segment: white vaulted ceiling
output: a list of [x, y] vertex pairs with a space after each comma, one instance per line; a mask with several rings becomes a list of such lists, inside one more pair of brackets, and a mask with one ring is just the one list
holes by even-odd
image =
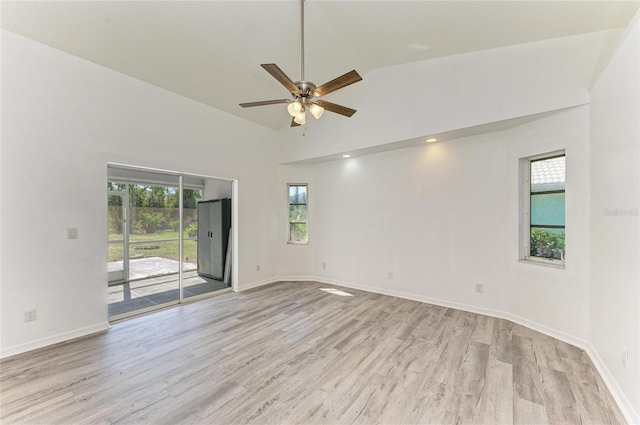
[[[289, 125], [290, 118], [280, 105], [243, 109], [237, 105], [242, 102], [287, 98], [288, 92], [258, 65], [262, 63], [276, 63], [295, 81], [300, 79], [300, 3], [296, 0], [283, 1], [28, 1], [2, 1], [2, 28], [34, 40], [273, 129]], [[375, 68], [615, 28], [625, 27], [638, 9], [639, 1], [342, 1], [306, 0], [306, 78], [319, 85], [355, 68], [366, 80], [366, 73]], [[327, 95], [327, 100], [339, 101], [340, 94]]]

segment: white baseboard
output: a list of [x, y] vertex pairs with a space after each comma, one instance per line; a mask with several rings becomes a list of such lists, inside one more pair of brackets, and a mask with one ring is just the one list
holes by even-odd
[[448, 301], [442, 300], [394, 290], [374, 287], [329, 279], [317, 278], [315, 280], [321, 283], [331, 284], [365, 291], [385, 295], [436, 305], [444, 307], [457, 309], [479, 314], [502, 318], [507, 318], [503, 313], [497, 310], [488, 309], [480, 307]]
[[280, 281], [278, 280], [280, 279], [273, 277], [275, 278], [270, 278], [259, 281], [239, 284], [238, 287], [238, 292], [240, 292], [251, 289], [266, 285]]
[[582, 339], [539, 323], [511, 313], [504, 315], [504, 318], [518, 324], [552, 337], [585, 350], [588, 342]]
[[617, 403], [629, 425], [640, 425], [640, 413], [635, 410], [630, 400], [623, 392], [620, 388], [617, 382], [600, 356], [593, 346], [589, 343], [587, 343], [587, 347], [584, 348], [594, 364], [600, 375], [609, 389], [613, 397]]
[[0, 358], [4, 359], [8, 357], [13, 356], [40, 348], [90, 335], [96, 333], [105, 331], [111, 328], [109, 322], [101, 323], [74, 330], [57, 334], [36, 340], [2, 349], [0, 353]]
[[[595, 366], [629, 424], [640, 424], [640, 416], [619, 386], [617, 382], [593, 346], [589, 342], [558, 330], [511, 313], [448, 301], [426, 297], [414, 294], [397, 291], [319, 277], [304, 277], [303, 281], [312, 281], [386, 295], [470, 312], [508, 320], [557, 339], [585, 350]], [[275, 280], [297, 280], [289, 277], [283, 277]]]
[[313, 281], [320, 282], [316, 276], [278, 276], [276, 280], [277, 281]]

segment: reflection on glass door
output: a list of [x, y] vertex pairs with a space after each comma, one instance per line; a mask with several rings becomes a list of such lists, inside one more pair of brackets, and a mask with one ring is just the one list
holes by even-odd
[[124, 189], [125, 185], [109, 183], [107, 220], [108, 230], [108, 281], [110, 284], [116, 282], [122, 282], [128, 280], [128, 264], [124, 259], [128, 257], [126, 239], [127, 228], [126, 223], [126, 215], [127, 193]]
[[232, 248], [231, 219], [232, 214], [231, 207], [232, 186], [231, 182], [218, 180], [206, 180], [204, 191], [184, 189], [183, 208], [185, 234], [184, 243], [185, 262], [193, 262], [189, 265], [198, 269], [186, 274], [183, 283], [183, 290], [184, 298], [203, 296], [232, 286], [231, 277], [232, 264], [231, 259]]

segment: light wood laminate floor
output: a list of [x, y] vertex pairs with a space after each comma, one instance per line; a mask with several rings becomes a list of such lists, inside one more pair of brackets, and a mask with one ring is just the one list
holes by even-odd
[[328, 285], [305, 282], [283, 282], [241, 293], [231, 293], [115, 324], [111, 331], [3, 360], [0, 366], [1, 424], [178, 424], [182, 423], [227, 424], [352, 424], [599, 424], [624, 423], [623, 417], [587, 355], [582, 350], [508, 321], [423, 303], [343, 288], [351, 297], [321, 290]]

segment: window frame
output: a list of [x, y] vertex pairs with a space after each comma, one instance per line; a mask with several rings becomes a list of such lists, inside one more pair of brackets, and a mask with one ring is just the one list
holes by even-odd
[[531, 223], [531, 163], [539, 161], [561, 157], [565, 157], [565, 187], [564, 191], [552, 191], [555, 193], [565, 193], [565, 224], [563, 227], [565, 230], [565, 253], [566, 251], [566, 182], [567, 178], [566, 165], [566, 150], [558, 150], [551, 152], [532, 156], [520, 159], [520, 179], [521, 183], [520, 200], [521, 207], [520, 214], [520, 245], [519, 260], [533, 264], [543, 265], [561, 268], [565, 268], [566, 258], [559, 259], [534, 256], [530, 255], [531, 233], [532, 226]]
[[[309, 187], [308, 183], [287, 183], [287, 188], [286, 192], [287, 198], [287, 244], [296, 245], [307, 245], [309, 242]], [[306, 206], [307, 218], [305, 222], [290, 222], [290, 212], [291, 206], [298, 206], [302, 205]], [[292, 204], [290, 196], [290, 187], [306, 187], [306, 203], [302, 204], [296, 203]], [[291, 239], [291, 224], [306, 224], [306, 241], [295, 241]]]

